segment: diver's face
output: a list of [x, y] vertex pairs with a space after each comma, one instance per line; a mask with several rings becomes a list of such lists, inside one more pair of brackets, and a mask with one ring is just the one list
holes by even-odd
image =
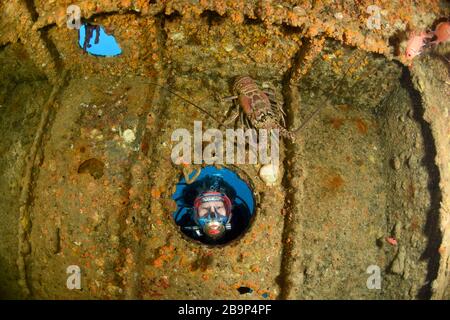
[[223, 202], [221, 201], [212, 201], [210, 202], [202, 203], [199, 207], [198, 211], [198, 215], [200, 218], [208, 215], [209, 211], [215, 212], [215, 210], [221, 216], [226, 216], [226, 210]]

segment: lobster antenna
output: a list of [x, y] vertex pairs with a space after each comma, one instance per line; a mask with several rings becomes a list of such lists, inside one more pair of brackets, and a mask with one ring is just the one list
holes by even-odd
[[[291, 132], [296, 133], [306, 126], [307, 123], [316, 115], [326, 106], [329, 104], [325, 103], [320, 106], [306, 118], [306, 119], [298, 128]], [[352, 64], [343, 75], [334, 87], [333, 86], [330, 92], [334, 93], [338, 87], [342, 86], [343, 81], [349, 72], [350, 68], [357, 64], [356, 63], [356, 62], [360, 63], [365, 56], [362, 57], [362, 58]]]
[[211, 118], [221, 126], [223, 126], [223, 124], [216, 118], [210, 113], [201, 107], [194, 103], [189, 100], [173, 90], [166, 86], [153, 82], [149, 81], [145, 81], [145, 82], [159, 87], [164, 89], [175, 96], [187, 103], [196, 108], [207, 115]]

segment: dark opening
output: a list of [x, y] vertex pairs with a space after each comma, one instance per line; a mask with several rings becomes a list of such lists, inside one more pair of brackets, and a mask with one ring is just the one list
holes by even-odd
[[237, 289], [240, 294], [244, 294], [251, 293], [254, 291], [251, 288], [247, 287], [240, 287]]
[[201, 15], [202, 18], [206, 18], [209, 26], [212, 26], [221, 24], [225, 19], [226, 18], [222, 16], [218, 13], [214, 11], [209, 10], [205, 10]]
[[85, 161], [80, 165], [78, 169], [78, 173], [89, 173], [94, 179], [98, 179], [102, 177], [104, 173], [104, 166], [105, 166], [103, 162], [95, 158], [92, 158]]

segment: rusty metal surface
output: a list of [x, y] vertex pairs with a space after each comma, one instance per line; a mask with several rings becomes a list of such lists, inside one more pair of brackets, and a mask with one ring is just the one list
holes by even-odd
[[[100, 59], [84, 53], [77, 45], [77, 31], [65, 28], [67, 1], [2, 2], [0, 65], [4, 71], [1, 78], [1, 131], [8, 131], [0, 145], [1, 188], [6, 192], [0, 220], [18, 229], [4, 232], [6, 240], [0, 248], [2, 272], [17, 274], [2, 281], [2, 296], [28, 298], [161, 299], [303, 299], [338, 298], [403, 299], [448, 297], [448, 200], [446, 178], [448, 137], [445, 60], [426, 55], [410, 69], [418, 92], [414, 90], [402, 57], [408, 29], [426, 29], [449, 10], [438, 1], [378, 1], [384, 11], [382, 31], [366, 30], [368, 1], [359, 3], [247, 1], [80, 1], [83, 17], [113, 30], [125, 54], [113, 59]], [[294, 129], [323, 102], [328, 105], [300, 132], [295, 142], [282, 143], [282, 182], [269, 188], [258, 176], [258, 167], [243, 164], [234, 169], [253, 186], [259, 204], [250, 230], [240, 239], [222, 248], [208, 248], [185, 238], [172, 220], [174, 187], [184, 168], [171, 163], [171, 133], [178, 128], [192, 129], [194, 120], [202, 120], [204, 127], [218, 127], [217, 123], [155, 83], [169, 87], [222, 119], [230, 106], [217, 99], [231, 94], [231, 79], [249, 73], [260, 84], [273, 86], [288, 115], [288, 128]], [[367, 266], [376, 264], [383, 270], [383, 291], [366, 289]], [[82, 270], [82, 291], [66, 289], [66, 267], [77, 264]], [[6, 124], [20, 120], [31, 139], [27, 139]], [[21, 198], [27, 214], [20, 216], [19, 205], [10, 199]], [[400, 244], [392, 246], [384, 239], [394, 235]], [[238, 287], [249, 287], [253, 292], [240, 295]], [[445, 56], [449, 46], [443, 46], [436, 54]], [[19, 118], [20, 107], [30, 111]], [[62, 81], [62, 70], [68, 73], [67, 81]], [[54, 93], [46, 107], [52, 85]], [[22, 159], [12, 167], [12, 159]], [[131, 129], [132, 137], [123, 133]]]

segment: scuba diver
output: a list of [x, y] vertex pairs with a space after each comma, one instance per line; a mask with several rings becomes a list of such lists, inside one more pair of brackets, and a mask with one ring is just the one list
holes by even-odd
[[177, 223], [185, 234], [194, 239], [207, 244], [217, 245], [226, 243], [238, 237], [247, 227], [250, 221], [250, 211], [246, 203], [237, 195], [235, 190], [219, 175], [208, 175], [191, 184], [187, 184], [183, 190], [183, 194], [178, 200], [182, 200], [175, 217]]

